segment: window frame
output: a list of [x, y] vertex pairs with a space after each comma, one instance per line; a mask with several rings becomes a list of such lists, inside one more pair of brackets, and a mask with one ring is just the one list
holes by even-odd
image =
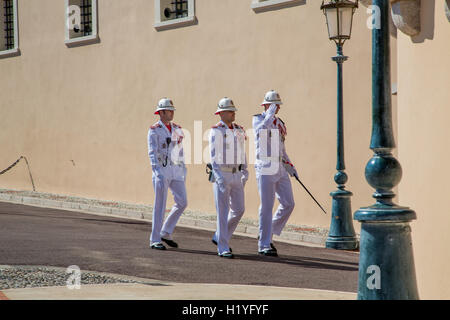
[[98, 33], [98, 0], [92, 0], [91, 8], [92, 12], [92, 33], [91, 35], [74, 38], [70, 39], [70, 31], [68, 27], [69, 2], [71, 0], [65, 0], [65, 38], [64, 43], [69, 47], [80, 45], [85, 45], [98, 42], [99, 38]]
[[304, 4], [306, 0], [252, 0], [251, 7], [255, 12], [259, 12], [284, 8], [297, 5]]
[[19, 51], [19, 46], [18, 19], [18, 9], [17, 0], [13, 0], [13, 15], [14, 35], [14, 47], [11, 49], [0, 50], [0, 58], [1, 58], [18, 55]]
[[154, 0], [154, 25], [153, 25], [156, 30], [159, 31], [170, 29], [187, 26], [196, 24], [197, 20], [195, 13], [195, 0], [188, 0], [188, 16], [186, 17], [178, 18], [165, 21], [161, 21], [161, 0]]

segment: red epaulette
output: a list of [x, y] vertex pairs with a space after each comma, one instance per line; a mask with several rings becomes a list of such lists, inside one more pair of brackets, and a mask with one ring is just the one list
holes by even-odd
[[149, 128], [152, 129], [161, 128], [161, 125], [158, 123], [156, 123]]
[[235, 124], [235, 126], [243, 131], [243, 135], [245, 139], [246, 141], [247, 139], [247, 135], [245, 131], [244, 127], [237, 124]]
[[181, 128], [179, 129], [183, 128], [181, 126], [177, 124], [172, 122], [172, 125], [177, 128]]
[[220, 122], [219, 122], [215, 125], [211, 127], [213, 128], [217, 128], [221, 126], [222, 126], [224, 125]]

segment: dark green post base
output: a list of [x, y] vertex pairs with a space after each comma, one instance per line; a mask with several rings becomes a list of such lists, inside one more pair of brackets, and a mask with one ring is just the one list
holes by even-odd
[[358, 285], [358, 300], [394, 300], [419, 299], [416, 281], [411, 234], [410, 221], [416, 219], [416, 213], [411, 209], [397, 205], [392, 200], [396, 195], [390, 190], [400, 182], [402, 174], [400, 163], [389, 153], [375, 149], [375, 153], [366, 166], [365, 175], [368, 182], [375, 190], [373, 197], [377, 200], [373, 206], [361, 208], [355, 212], [354, 219], [361, 222], [360, 249], [360, 255]]
[[410, 220], [415, 219], [415, 212], [405, 207], [393, 206], [384, 210], [380, 204], [376, 207], [362, 208], [355, 213], [355, 219], [361, 221], [360, 254], [358, 288], [358, 300], [414, 300], [419, 298], [416, 281], [411, 235]]
[[330, 229], [328, 237], [326, 241], [326, 248], [342, 250], [355, 250], [359, 247], [358, 240], [356, 237], [352, 221], [351, 200], [352, 192], [345, 190], [338, 190], [329, 194], [333, 197], [332, 204], [332, 213]]

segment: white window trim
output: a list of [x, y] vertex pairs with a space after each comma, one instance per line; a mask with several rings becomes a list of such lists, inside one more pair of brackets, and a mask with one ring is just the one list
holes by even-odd
[[256, 0], [252, 0], [251, 8], [256, 12], [266, 11], [267, 10], [278, 9], [298, 4], [302, 4], [305, 3], [305, 0], [270, 0], [264, 1]]
[[70, 39], [68, 24], [67, 20], [69, 12], [69, 0], [65, 0], [65, 44], [69, 47], [74, 45], [78, 45], [89, 44], [99, 39], [98, 34], [97, 29], [98, 31], [97, 12], [97, 0], [92, 0], [92, 35], [86, 36]]
[[6, 50], [0, 51], [0, 57], [5, 57], [12, 56], [16, 55], [19, 51], [18, 34], [18, 18], [17, 11], [18, 13], [17, 6], [17, 0], [13, 0], [13, 4], [14, 24], [14, 47], [15, 48]]
[[155, 19], [154, 28], [159, 31], [169, 29], [181, 27], [195, 24], [197, 20], [195, 14], [195, 0], [188, 0], [188, 16], [186, 17], [165, 21], [161, 21], [160, 13], [161, 9], [160, 4], [162, 3], [158, 0], [154, 0]]

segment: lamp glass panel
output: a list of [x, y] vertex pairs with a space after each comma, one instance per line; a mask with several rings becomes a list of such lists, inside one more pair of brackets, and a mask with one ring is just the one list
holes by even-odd
[[351, 33], [352, 20], [353, 16], [353, 8], [349, 7], [339, 8], [339, 36], [346, 37], [350, 37]]
[[325, 13], [327, 21], [328, 30], [329, 36], [330, 39], [334, 38], [338, 36], [338, 30], [337, 9], [335, 8], [327, 8], [326, 10], [325, 8]]

